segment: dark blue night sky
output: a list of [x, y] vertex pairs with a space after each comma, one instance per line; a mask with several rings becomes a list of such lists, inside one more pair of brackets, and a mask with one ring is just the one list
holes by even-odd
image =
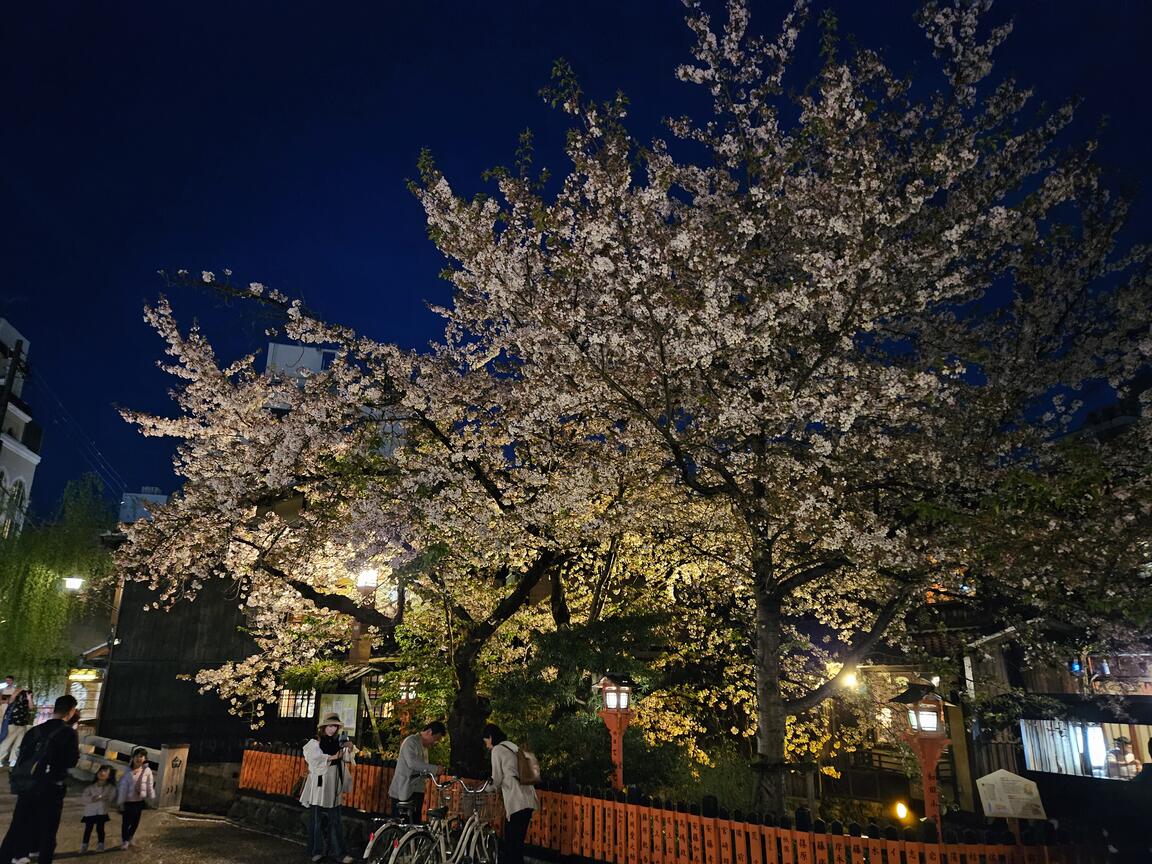
[[[653, 135], [660, 117], [700, 105], [700, 94], [672, 76], [690, 43], [681, 3], [666, 0], [359, 3], [163, 2], [72, 3], [9, 4], [0, 33], [0, 200], [3, 214], [0, 312], [29, 338], [36, 375], [24, 394], [46, 428], [43, 458], [33, 490], [34, 510], [45, 517], [66, 482], [90, 469], [89, 438], [130, 490], [146, 484], [173, 490], [169, 444], [141, 438], [118, 418], [116, 405], [164, 412], [170, 380], [155, 368], [162, 346], [141, 319], [141, 307], [163, 290], [156, 269], [223, 270], [303, 296], [312, 308], [379, 338], [418, 347], [436, 335], [437, 323], [424, 304], [446, 300], [439, 256], [425, 236], [421, 210], [405, 188], [422, 147], [429, 147], [458, 189], [476, 189], [483, 169], [511, 162], [519, 131], [533, 127], [543, 159], [556, 163], [565, 123], [537, 95], [557, 57], [569, 58], [590, 94], [607, 98], [619, 87], [631, 97], [634, 128]], [[1131, 188], [1143, 179], [1152, 131], [1148, 90], [1152, 80], [1152, 5], [1141, 0], [999, 3], [992, 19], [1015, 18], [1016, 30], [1000, 54], [1000, 73], [1011, 73], [1051, 103], [1081, 95], [1086, 129], [1108, 115], [1101, 153], [1119, 185]], [[833, 5], [845, 31], [885, 53], [898, 70], [931, 63], [909, 2], [845, 2]], [[206, 296], [180, 293], [172, 297], [184, 320], [197, 317], [230, 354], [265, 343], [260, 325], [238, 321]], [[1132, 235], [1152, 238], [1152, 193], [1139, 192]], [[775, 26], [787, 4], [751, 1], [754, 25]]]

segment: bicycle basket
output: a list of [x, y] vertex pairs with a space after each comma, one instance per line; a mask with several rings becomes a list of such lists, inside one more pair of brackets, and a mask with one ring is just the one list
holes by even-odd
[[503, 809], [498, 790], [490, 790], [479, 793], [468, 793], [455, 784], [451, 790], [444, 790], [447, 794], [442, 794], [440, 803], [448, 805], [450, 817], [466, 820], [476, 811], [481, 822], [494, 823], [503, 818]]

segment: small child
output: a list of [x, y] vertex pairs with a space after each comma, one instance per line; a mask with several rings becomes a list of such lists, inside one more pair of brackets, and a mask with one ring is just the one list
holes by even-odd
[[133, 750], [129, 769], [120, 780], [118, 786], [118, 803], [122, 812], [122, 849], [127, 850], [133, 846], [133, 838], [139, 825], [142, 813], [148, 799], [155, 799], [153, 774], [147, 762], [147, 750], [141, 746]]
[[80, 851], [85, 854], [88, 850], [91, 836], [94, 826], [97, 834], [97, 851], [102, 852], [105, 847], [105, 825], [110, 819], [108, 812], [110, 804], [115, 804], [117, 792], [114, 772], [109, 766], [102, 766], [97, 771], [95, 781], [84, 790], [81, 797], [84, 807], [83, 823], [85, 827]]

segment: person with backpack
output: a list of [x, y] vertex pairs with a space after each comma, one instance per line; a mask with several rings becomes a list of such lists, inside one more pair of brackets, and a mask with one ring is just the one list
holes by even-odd
[[64, 694], [55, 701], [52, 718], [30, 730], [23, 738], [16, 764], [8, 776], [12, 792], [17, 796], [11, 823], [0, 847], [0, 862], [9, 862], [30, 852], [39, 852], [39, 864], [51, 864], [56, 849], [56, 837], [62, 813], [68, 772], [79, 760], [78, 738], [73, 725], [79, 720], [76, 698]]
[[22, 689], [15, 694], [6, 713], [8, 720], [8, 731], [0, 746], [0, 766], [6, 761], [15, 766], [21, 741], [32, 725], [32, 714], [31, 691]]
[[539, 807], [534, 784], [540, 780], [538, 763], [533, 755], [509, 740], [499, 726], [489, 723], [483, 729], [483, 740], [491, 755], [492, 785], [501, 792], [507, 822], [504, 827], [504, 846], [500, 857], [501, 864], [523, 864], [525, 839], [533, 812]]

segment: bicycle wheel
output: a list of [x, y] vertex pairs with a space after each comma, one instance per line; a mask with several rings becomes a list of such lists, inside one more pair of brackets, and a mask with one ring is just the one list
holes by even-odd
[[498, 860], [498, 838], [494, 831], [490, 829], [481, 829], [477, 844], [477, 848], [479, 855], [479, 864], [497, 864]]
[[457, 852], [463, 833], [463, 829], [457, 825], [456, 827], [450, 828], [447, 834], [447, 856], [450, 861], [460, 860]]
[[409, 833], [401, 840], [388, 860], [390, 864], [435, 864], [439, 857], [439, 850], [435, 839], [430, 833], [423, 831]]
[[369, 848], [365, 850], [364, 858], [371, 864], [386, 864], [391, 856], [395, 846], [407, 830], [396, 823], [384, 824], [374, 832], [374, 837]]

